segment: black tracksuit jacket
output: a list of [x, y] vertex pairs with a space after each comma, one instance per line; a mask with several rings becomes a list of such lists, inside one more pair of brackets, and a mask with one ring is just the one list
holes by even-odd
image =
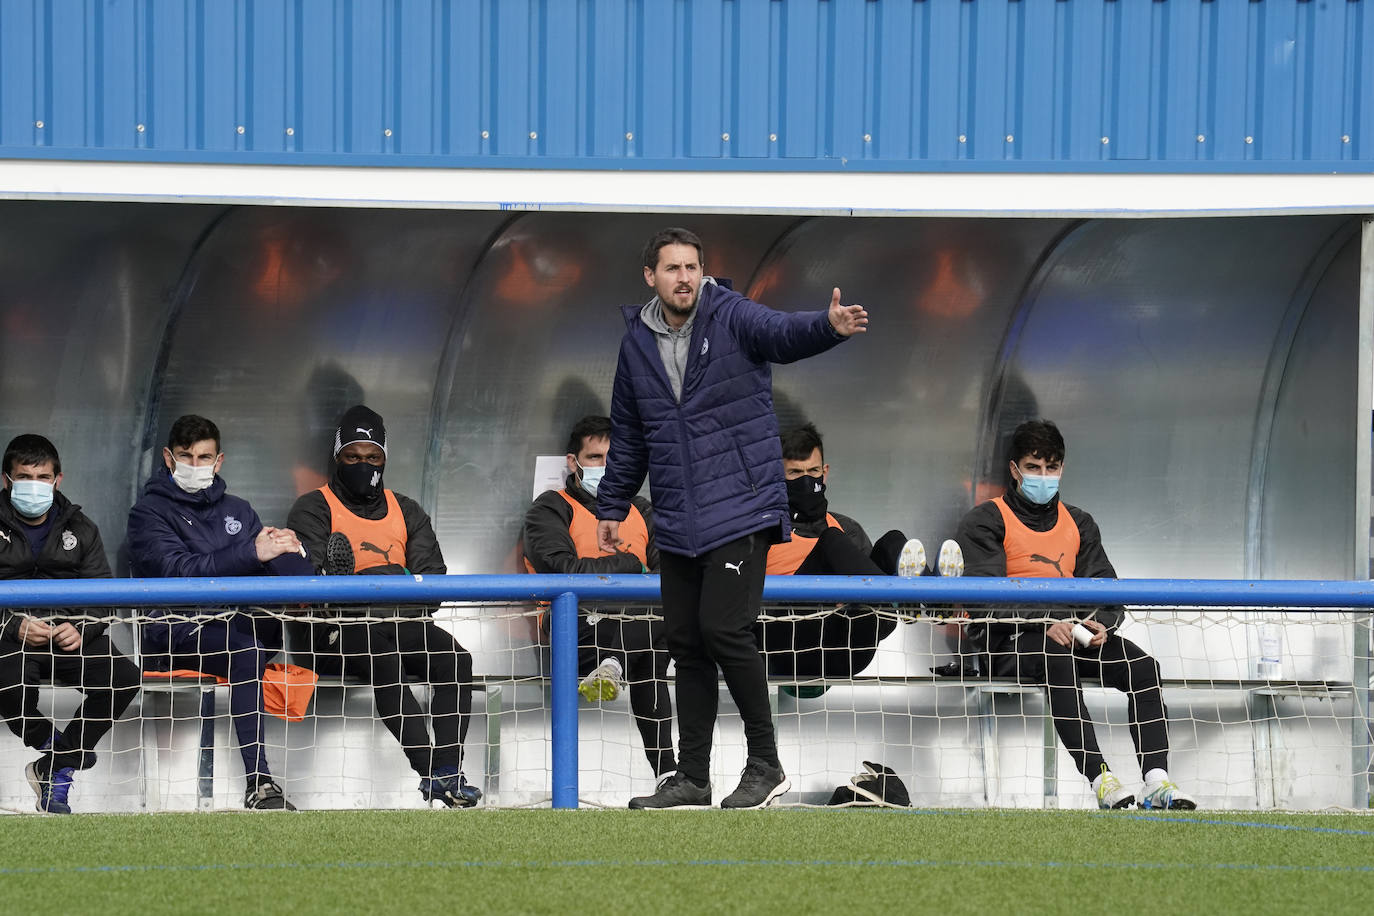
[[[53, 504], [49, 511], [52, 521], [47, 540], [36, 558], [24, 531], [26, 524], [14, 509], [7, 489], [0, 493], [0, 579], [47, 579], [108, 578], [112, 575], [97, 526], [59, 490], [55, 490]], [[19, 643], [18, 626], [24, 616], [43, 618], [51, 623], [71, 622], [81, 630], [83, 643], [104, 634], [106, 623], [69, 618], [73, 613], [106, 616], [110, 609], [32, 608], [27, 609], [0, 609], [0, 639]]]

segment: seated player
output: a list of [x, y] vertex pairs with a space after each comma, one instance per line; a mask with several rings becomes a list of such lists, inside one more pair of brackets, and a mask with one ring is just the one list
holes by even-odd
[[[824, 457], [822, 438], [814, 425], [809, 423], [786, 431], [780, 437], [792, 525], [792, 540], [770, 547], [766, 568], [769, 575], [894, 575], [913, 576], [929, 574], [923, 544], [895, 530], [885, 533], [874, 546], [857, 521], [829, 510], [826, 494], [829, 469]], [[770, 676], [847, 677], [866, 669], [876, 655], [878, 643], [895, 629], [896, 619], [865, 605], [843, 605], [832, 613], [809, 619], [768, 621], [760, 625], [762, 646]], [[942, 546], [937, 566], [941, 575], [959, 575], [962, 564], [957, 543], [949, 539]]]
[[[450, 808], [474, 807], [483, 795], [462, 773], [462, 747], [469, 725], [472, 701], [472, 655], [449, 633], [430, 620], [414, 619], [350, 623], [345, 616], [336, 621], [313, 624], [310, 629], [311, 648], [317, 659], [335, 658], [344, 672], [372, 684], [377, 715], [401, 746], [411, 766], [420, 777], [419, 792], [428, 801], [437, 801]], [[347, 409], [336, 431], [334, 449], [335, 466], [327, 484], [298, 498], [288, 514], [288, 526], [298, 533], [320, 570], [333, 574], [446, 574], [446, 566], [428, 514], [412, 499], [382, 486], [388, 454], [384, 419], [364, 405]], [[430, 709], [433, 743], [419, 704], [406, 682], [407, 675], [426, 682], [433, 688]], [[429, 609], [398, 610], [415, 617], [433, 614]], [[342, 547], [344, 558], [333, 555]]]
[[[288, 529], [265, 527], [247, 501], [227, 493], [226, 482], [217, 474], [225, 462], [218, 426], [202, 416], [186, 415], [173, 422], [160, 465], [146, 483], [141, 499], [130, 509], [127, 534], [131, 573], [136, 577], [208, 577], [311, 574], [313, 570], [295, 534]], [[266, 666], [282, 646], [282, 627], [277, 617], [240, 608], [226, 618], [219, 608], [150, 609], [149, 616], [171, 618], [143, 623], [140, 632], [145, 667], [155, 670], [191, 669], [228, 679], [231, 716], [247, 779], [244, 807], [256, 810], [295, 810], [271, 776], [266, 757], [262, 679]]]
[[[595, 497], [610, 445], [610, 419], [588, 415], [574, 425], [567, 444], [565, 488], [541, 494], [526, 513], [522, 537], [525, 562], [530, 572], [568, 574], [628, 574], [657, 571], [658, 553], [654, 545], [652, 515], [647, 501], [637, 497], [619, 530], [620, 550], [605, 554], [597, 547]], [[627, 608], [591, 623], [587, 612], [579, 615], [578, 651], [581, 694], [588, 700], [614, 699], [628, 676], [631, 705], [650, 765], [658, 778], [673, 773], [676, 768], [671, 732], [672, 706], [666, 678], [669, 659], [660, 621], [646, 615], [622, 620], [632, 610]]]
[[[1067, 609], [1033, 609], [1029, 614], [1054, 618], [1054, 623], [995, 623], [970, 626], [968, 636], [976, 647], [989, 653], [993, 675], [1018, 677], [1022, 682], [1045, 687], [1056, 731], [1081, 773], [1090, 780], [1101, 809], [1127, 808], [1137, 800], [1109, 768], [1100, 751], [1081, 688], [1081, 678], [1094, 678], [1127, 694], [1130, 729], [1144, 781], [1140, 799], [1141, 808], [1194, 809], [1197, 804], [1171, 781], [1167, 772], [1168, 736], [1158, 663], [1140, 647], [1117, 634], [1125, 615], [1122, 607], [1103, 607], [1091, 612]], [[960, 522], [957, 539], [966, 561], [965, 575], [975, 576], [1116, 578], [1116, 573], [1103, 548], [1098, 526], [1087, 512], [1063, 502], [1059, 495], [1066, 445], [1058, 428], [1046, 419], [1023, 422], [1014, 432], [1009, 457], [1012, 485], [1005, 495], [976, 506]], [[1085, 644], [1074, 639], [1074, 620], [1082, 615], [1080, 637], [1092, 636]], [[1010, 616], [1012, 612], [993, 612], [993, 616]]]
[[[96, 761], [95, 746], [127, 708], [139, 689], [141, 675], [137, 666], [114, 649], [101, 621], [84, 619], [79, 609], [0, 610], [0, 714], [26, 745], [45, 753], [26, 768], [26, 777], [37, 795], [36, 810], [60, 814], [71, 813], [68, 797], [75, 771], [90, 767]], [[25, 433], [10, 441], [2, 458], [6, 489], [0, 497], [0, 579], [110, 578], [111, 573], [97, 526], [58, 489], [63, 478], [60, 458], [53, 444], [43, 436]], [[85, 698], [62, 730], [40, 713], [35, 681], [50, 677], [79, 688]]]

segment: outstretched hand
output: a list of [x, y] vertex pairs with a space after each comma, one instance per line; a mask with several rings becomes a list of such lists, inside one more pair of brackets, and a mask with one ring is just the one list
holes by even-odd
[[868, 313], [862, 306], [857, 304], [845, 306], [841, 304], [841, 291], [837, 286], [833, 290], [828, 312], [829, 321], [837, 333], [845, 338], [857, 333], [861, 333], [867, 331], [868, 319]]

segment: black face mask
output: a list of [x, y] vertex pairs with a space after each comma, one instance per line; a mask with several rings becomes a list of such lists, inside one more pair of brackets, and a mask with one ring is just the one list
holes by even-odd
[[786, 481], [789, 505], [793, 521], [802, 523], [818, 521], [826, 517], [828, 502], [825, 495], [826, 486], [821, 478], [803, 475]]
[[374, 466], [364, 462], [354, 464], [338, 463], [337, 474], [339, 481], [346, 493], [358, 502], [372, 502], [382, 493], [384, 466]]

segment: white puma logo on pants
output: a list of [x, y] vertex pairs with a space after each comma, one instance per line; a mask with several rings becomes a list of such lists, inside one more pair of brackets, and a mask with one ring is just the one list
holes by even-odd
[[742, 575], [741, 571], [741, 567], [744, 560], [737, 563], [733, 563], [727, 562], [724, 564], [726, 569], [735, 571], [738, 575]]

